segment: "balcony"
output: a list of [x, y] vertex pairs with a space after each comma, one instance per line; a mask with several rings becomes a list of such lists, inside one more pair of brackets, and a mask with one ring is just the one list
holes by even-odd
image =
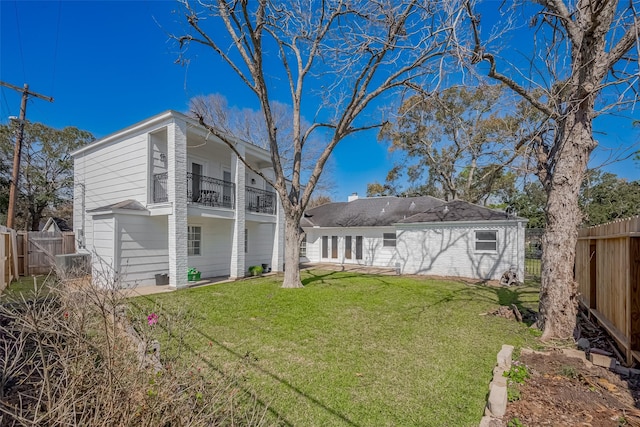
[[[231, 209], [235, 209], [235, 183], [196, 174], [187, 173], [187, 203], [213, 207], [219, 207]], [[246, 201], [245, 208], [247, 211], [275, 215], [276, 198], [276, 194], [265, 190], [247, 186], [245, 195]], [[153, 203], [168, 202], [167, 185], [168, 173], [161, 173], [153, 175]]]
[[247, 186], [245, 195], [246, 201], [246, 210], [252, 212], [270, 214], [275, 214], [275, 206], [276, 204], [275, 193], [266, 191], [265, 190]]
[[[213, 207], [219, 207], [235, 209], [235, 184], [233, 183], [210, 177], [189, 173], [187, 175], [187, 203], [192, 204], [190, 203]], [[155, 174], [153, 180], [153, 203], [168, 202], [167, 185], [168, 173], [163, 173], [159, 174]]]

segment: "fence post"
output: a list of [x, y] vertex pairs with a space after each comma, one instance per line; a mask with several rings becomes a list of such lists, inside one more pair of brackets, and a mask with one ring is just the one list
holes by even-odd
[[29, 245], [28, 232], [22, 232], [23, 238], [23, 263], [25, 277], [30, 275], [29, 266]]

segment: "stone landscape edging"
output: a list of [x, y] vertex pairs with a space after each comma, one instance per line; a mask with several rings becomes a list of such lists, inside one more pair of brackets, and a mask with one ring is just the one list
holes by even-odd
[[505, 414], [508, 399], [507, 394], [507, 379], [503, 374], [511, 368], [512, 358], [514, 346], [504, 344], [497, 355], [497, 362], [493, 372], [493, 378], [489, 385], [489, 394], [485, 410], [485, 414], [481, 420], [479, 427], [503, 426], [502, 418]]

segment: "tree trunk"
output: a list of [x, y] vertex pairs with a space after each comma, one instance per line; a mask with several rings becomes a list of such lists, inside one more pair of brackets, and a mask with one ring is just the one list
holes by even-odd
[[301, 236], [299, 219], [291, 216], [285, 213], [285, 256], [284, 260], [285, 264], [284, 279], [282, 286], [282, 288], [302, 288], [303, 286], [300, 277], [299, 259]]
[[547, 226], [542, 239], [543, 247], [540, 298], [540, 325], [544, 330], [542, 340], [557, 339], [566, 339], [571, 338], [576, 325], [577, 303], [577, 284], [574, 279], [575, 251], [579, 226], [583, 218], [578, 203], [580, 188], [591, 152], [596, 144], [592, 137], [591, 123], [583, 112], [579, 111], [565, 118], [560, 127], [553, 146], [560, 147], [554, 158], [556, 160], [551, 177], [546, 189], [548, 197], [546, 206]]
[[30, 230], [33, 231], [40, 231], [40, 223], [42, 216], [42, 211], [37, 212], [32, 210], [30, 213], [31, 219], [30, 223], [31, 221]]

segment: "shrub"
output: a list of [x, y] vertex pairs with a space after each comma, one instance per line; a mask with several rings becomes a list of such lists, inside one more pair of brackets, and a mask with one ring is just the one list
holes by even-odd
[[263, 271], [263, 270], [262, 266], [258, 265], [254, 265], [256, 266], [250, 266], [248, 270], [250, 275], [253, 276], [258, 276], [262, 275]]
[[99, 289], [85, 279], [55, 283], [47, 292], [40, 289], [28, 298], [22, 296], [0, 304], [0, 417], [3, 425], [105, 425], [175, 426], [234, 425], [264, 425], [266, 410], [232, 375], [204, 373], [196, 362], [166, 361], [160, 358], [157, 365], [147, 364], [144, 356], [156, 349], [152, 335], [172, 331], [189, 330], [185, 325], [166, 325], [168, 318], [161, 313], [145, 313], [139, 320], [141, 341], [136, 343], [131, 337], [132, 327], [124, 322], [121, 313], [127, 309], [117, 284]]

